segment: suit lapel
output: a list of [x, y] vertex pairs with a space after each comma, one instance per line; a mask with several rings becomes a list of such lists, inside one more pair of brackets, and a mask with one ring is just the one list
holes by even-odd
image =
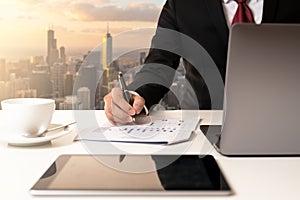
[[224, 14], [221, 0], [205, 0], [207, 7], [208, 10], [206, 11], [209, 13], [210, 17], [214, 24], [218, 32], [222, 38], [225, 44], [227, 44], [228, 40], [229, 31], [227, 25]]
[[264, 0], [263, 14], [262, 23], [268, 23], [273, 22], [273, 21], [275, 17], [276, 12], [278, 3], [278, 0]]

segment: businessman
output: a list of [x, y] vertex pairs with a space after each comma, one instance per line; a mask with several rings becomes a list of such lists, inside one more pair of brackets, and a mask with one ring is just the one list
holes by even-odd
[[[300, 1], [294, 0], [185, 0], [167, 0], [162, 10], [158, 23], [158, 28], [163, 28], [177, 31], [190, 37], [203, 47], [214, 62], [223, 80], [225, 79], [227, 54], [229, 31], [232, 25], [236, 23], [300, 23]], [[136, 115], [141, 113], [144, 107], [150, 108], [153, 105], [157, 104], [163, 96], [169, 90], [168, 86], [154, 83], [148, 83], [134, 89], [136, 93], [131, 96], [132, 103], [128, 104], [122, 95], [122, 91], [118, 88], [114, 88], [111, 93], [105, 96], [105, 112], [108, 119], [112, 124], [124, 124], [133, 121], [131, 116]], [[137, 75], [135, 80], [141, 79], [143, 75], [148, 74], [148, 76], [163, 78], [165, 77], [159, 74], [150, 68], [151, 63], [157, 63], [175, 70], [178, 66], [180, 61], [180, 56], [171, 52], [159, 49], [153, 48], [153, 41], [152, 46], [146, 59], [145, 64], [141, 71]], [[183, 58], [185, 66], [186, 75], [186, 79], [195, 91], [198, 103], [197, 109], [212, 109], [211, 100], [208, 88], [201, 74], [187, 61]], [[220, 103], [215, 108], [222, 109], [222, 103]], [[167, 75], [166, 78], [171, 79]]]

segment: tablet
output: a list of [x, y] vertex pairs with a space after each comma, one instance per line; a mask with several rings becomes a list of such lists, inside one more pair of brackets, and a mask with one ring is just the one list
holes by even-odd
[[56, 160], [46, 171], [30, 190], [32, 195], [189, 195], [231, 195], [232, 191], [214, 158], [210, 155], [201, 156], [197, 155], [101, 155], [61, 155]]

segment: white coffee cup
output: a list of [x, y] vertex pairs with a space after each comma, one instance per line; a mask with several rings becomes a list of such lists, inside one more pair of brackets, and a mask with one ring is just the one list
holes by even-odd
[[4, 122], [6, 126], [6, 130], [16, 134], [21, 134], [27, 137], [36, 137], [45, 132], [49, 125], [51, 121], [55, 108], [55, 101], [51, 99], [33, 98], [17, 98], [13, 99], [8, 99], [1, 102], [2, 109], [4, 114], [5, 118]]

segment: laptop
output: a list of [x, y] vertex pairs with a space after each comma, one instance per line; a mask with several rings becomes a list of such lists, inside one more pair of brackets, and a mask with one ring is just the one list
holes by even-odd
[[230, 35], [225, 88], [223, 125], [221, 131], [221, 135], [216, 146], [220, 153], [230, 156], [261, 156], [270, 155], [268, 156], [300, 155], [300, 43], [300, 24], [237, 24], [232, 29]]

